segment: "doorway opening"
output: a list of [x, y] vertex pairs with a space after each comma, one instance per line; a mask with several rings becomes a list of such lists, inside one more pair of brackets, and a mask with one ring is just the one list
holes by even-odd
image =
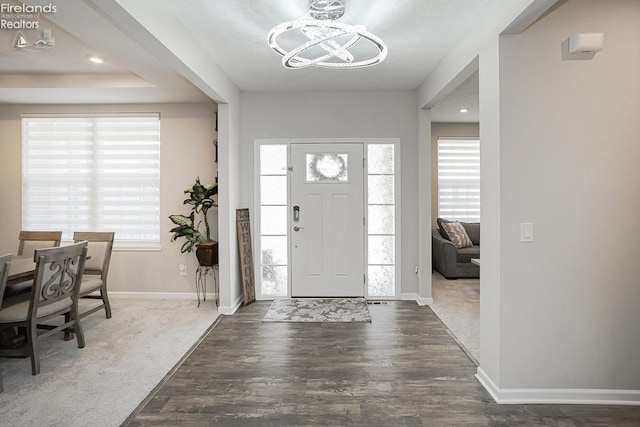
[[[432, 108], [431, 139], [432, 236], [432, 284], [433, 310], [451, 331], [460, 345], [477, 365], [479, 360], [480, 334], [480, 214], [481, 205], [480, 174], [479, 106], [478, 99], [479, 73], [475, 72], [448, 96]], [[458, 222], [469, 241], [459, 242], [446, 235], [446, 223], [450, 221]]]
[[294, 296], [361, 296], [379, 299], [395, 299], [399, 295], [400, 271], [399, 231], [400, 227], [399, 180], [400, 145], [398, 139], [363, 139], [357, 140], [307, 139], [301, 140], [255, 140], [255, 217], [254, 227], [257, 237], [255, 247], [257, 295], [259, 299], [288, 298]]

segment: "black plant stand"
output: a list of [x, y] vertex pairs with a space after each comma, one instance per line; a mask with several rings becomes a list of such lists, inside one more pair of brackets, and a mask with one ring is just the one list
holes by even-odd
[[214, 291], [216, 307], [220, 306], [219, 305], [219, 288], [217, 276], [218, 265], [217, 264], [213, 266], [198, 266], [196, 272], [196, 278], [195, 276], [198, 305], [199, 308], [201, 301], [201, 293], [202, 295], [202, 301], [206, 301], [206, 284], [207, 276], [211, 276], [213, 278], [214, 286]]

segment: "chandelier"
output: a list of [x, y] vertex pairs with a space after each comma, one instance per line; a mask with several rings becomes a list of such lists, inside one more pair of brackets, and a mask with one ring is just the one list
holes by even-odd
[[[305, 19], [286, 22], [276, 26], [270, 32], [268, 36], [268, 44], [274, 51], [282, 56], [282, 63], [285, 68], [297, 69], [311, 66], [329, 68], [359, 68], [378, 64], [386, 58], [388, 50], [385, 44], [380, 38], [366, 30], [364, 26], [335, 22], [344, 15], [346, 0], [309, 0], [309, 15], [314, 19]], [[292, 47], [291, 39], [301, 44]], [[291, 37], [288, 43], [284, 39]]]

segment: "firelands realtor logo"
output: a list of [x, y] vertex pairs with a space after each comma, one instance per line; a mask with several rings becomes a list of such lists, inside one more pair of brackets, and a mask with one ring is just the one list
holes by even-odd
[[[18, 30], [14, 38], [12, 46], [15, 50], [27, 50], [36, 51], [47, 50], [53, 47], [55, 42], [50, 28], [45, 28], [41, 23], [41, 15], [54, 14], [58, 8], [51, 3], [44, 5], [35, 5], [21, 4], [17, 5], [6, 3], [0, 3], [0, 29], [5, 30]], [[29, 30], [39, 30], [38, 35], [30, 37], [31, 42], [24, 32]]]

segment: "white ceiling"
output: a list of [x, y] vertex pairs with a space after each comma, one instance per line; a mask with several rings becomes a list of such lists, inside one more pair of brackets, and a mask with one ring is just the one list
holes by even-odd
[[[347, 0], [347, 11], [341, 21], [362, 25], [385, 41], [390, 53], [382, 64], [368, 68], [344, 70], [309, 68], [298, 70], [285, 69], [281, 64], [281, 58], [268, 47], [266, 39], [269, 31], [275, 25], [307, 16], [307, 0], [181, 0], [156, 0], [145, 4], [170, 17], [178, 30], [186, 33], [204, 56], [215, 62], [240, 89], [245, 91], [300, 90], [413, 90], [418, 88], [452, 45], [467, 31], [486, 4], [488, 0]], [[102, 1], [76, 0], [57, 0], [57, 12], [40, 18], [42, 25], [51, 27], [56, 46], [45, 52], [15, 51], [12, 47], [15, 30], [0, 30], [0, 103], [204, 102], [209, 99], [168, 65], [160, 61], [153, 51], [138, 42], [134, 32], [111, 19], [99, 6]], [[477, 75], [433, 109], [438, 121], [471, 121], [477, 105]], [[87, 55], [102, 55], [107, 62], [99, 67], [87, 61]], [[472, 110], [461, 120], [458, 110], [464, 106]], [[24, 31], [28, 39], [38, 35], [37, 31]]]
[[[0, 29], [0, 103], [59, 104], [84, 103], [135, 103], [158, 102], [205, 102], [210, 100], [190, 83], [171, 68], [157, 60], [154, 55], [124, 33], [112, 22], [83, 1], [75, 0], [57, 0], [55, 4], [57, 9], [53, 14], [41, 14], [37, 20], [42, 28], [50, 28], [56, 45], [47, 51], [14, 50], [13, 43], [17, 30]], [[40, 35], [40, 30], [21, 30], [30, 43]], [[89, 55], [99, 55], [105, 59], [105, 64], [97, 65], [87, 60]], [[2, 3], [19, 4], [16, 0]], [[27, 3], [36, 5], [39, 1], [31, 1]]]
[[277, 90], [413, 90], [419, 86], [447, 51], [471, 25], [487, 0], [347, 0], [345, 15], [338, 21], [363, 25], [387, 44], [390, 53], [383, 63], [369, 68], [343, 70], [312, 68], [293, 70], [283, 68], [280, 57], [267, 46], [267, 35], [270, 29], [283, 22], [309, 17], [307, 10], [308, 0], [267, 1], [245, 0], [221, 1], [161, 2], [163, 6], [182, 23], [241, 90], [254, 91]]
[[[438, 102], [431, 110], [431, 118], [432, 122], [479, 122], [479, 88], [478, 73], [477, 71], [455, 89], [444, 99]], [[459, 111], [464, 108], [468, 110], [465, 114]]]

